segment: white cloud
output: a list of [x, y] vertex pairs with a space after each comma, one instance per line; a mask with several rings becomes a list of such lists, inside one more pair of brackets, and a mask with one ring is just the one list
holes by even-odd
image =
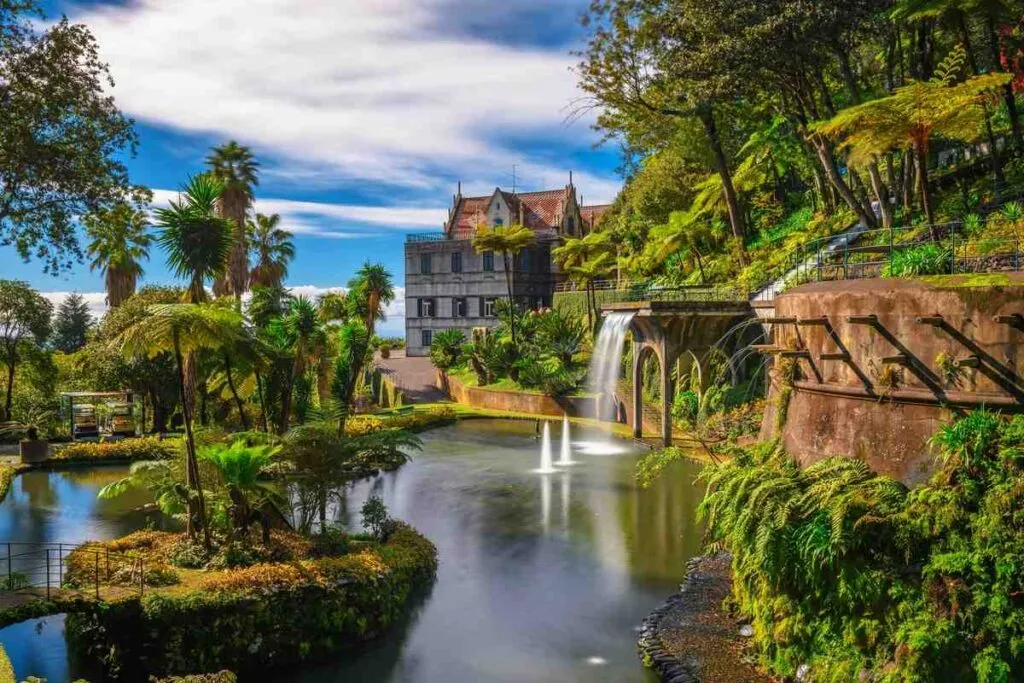
[[[117, 81], [115, 95], [121, 108], [142, 120], [181, 130], [231, 136], [253, 146], [259, 155], [279, 158], [283, 167], [268, 172], [301, 177], [330, 172], [336, 180], [366, 180], [438, 190], [442, 177], [491, 177], [508, 174], [512, 163], [530, 163], [501, 140], [533, 134], [584, 145], [595, 139], [584, 121], [566, 129], [567, 106], [579, 96], [567, 49], [495, 43], [445, 30], [473, 9], [448, 0], [228, 0], [137, 0], [123, 5], [88, 5], [72, 18], [90, 25]], [[552, 181], [569, 170], [551, 167], [533, 175]], [[540, 12], [545, 6], [538, 0], [527, 5]]]
[[[282, 227], [296, 234], [304, 234], [343, 239], [363, 237], [365, 233], [334, 229], [332, 225], [340, 224], [350, 228], [354, 225], [363, 225], [393, 229], [439, 229], [446, 214], [446, 209], [405, 207], [396, 206], [388, 207], [312, 202], [258, 197], [254, 203], [254, 211], [266, 214], [279, 213], [282, 217]], [[153, 193], [153, 205], [166, 206], [170, 200], [178, 197], [178, 190], [156, 189]]]
[[[395, 287], [395, 299], [386, 308], [386, 319], [378, 324], [378, 334], [385, 336], [404, 336], [405, 302], [405, 287]], [[344, 287], [320, 287], [312, 285], [295, 285], [287, 288], [292, 295], [297, 296], [302, 295], [314, 300], [319, 296], [328, 292], [346, 292]], [[88, 305], [90, 311], [97, 320], [107, 312], [106, 296], [105, 292], [79, 292]], [[50, 301], [55, 309], [73, 292], [60, 291], [56, 292], [40, 292], [42, 296]]]

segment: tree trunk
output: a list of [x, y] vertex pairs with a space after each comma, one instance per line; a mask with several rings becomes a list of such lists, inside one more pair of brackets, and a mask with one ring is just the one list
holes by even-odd
[[[1012, 81], [1003, 87], [1003, 94], [1011, 127], [1015, 147], [1018, 152], [1024, 151], [1024, 138], [1022, 134]], [[1000, 45], [994, 17], [989, 13], [986, 19], [986, 25], [994, 71], [1007, 72], [1002, 63]]]
[[[986, 136], [989, 142], [991, 159], [994, 173], [998, 188], [1002, 188], [1005, 182], [1001, 157], [990, 119], [989, 109], [987, 105], [983, 105], [985, 116], [985, 126]], [[966, 22], [965, 15], [962, 11], [955, 11], [955, 18], [960, 34], [961, 41], [972, 73], [978, 76], [981, 72], [971, 42], [969, 29]]]
[[281, 399], [282, 404], [278, 427], [278, 433], [283, 434], [287, 431], [290, 421], [290, 417], [292, 402], [292, 396], [296, 377], [301, 374], [303, 366], [298, 348], [296, 354], [293, 363], [292, 370], [285, 383]]
[[906, 149], [902, 155], [902, 180], [903, 204], [905, 220], [913, 211], [914, 194], [916, 185], [916, 164], [914, 154], [912, 149]]
[[915, 143], [915, 153], [918, 167], [917, 172], [920, 186], [919, 189], [921, 195], [923, 208], [929, 228], [930, 235], [933, 241], [938, 241], [938, 234], [934, 221], [928, 184], [927, 161], [927, 147], [922, 141], [921, 143]]
[[250, 426], [245, 412], [243, 403], [237, 392], [235, 385], [233, 381], [231, 363], [229, 354], [225, 351], [224, 356], [225, 370], [227, 383], [237, 408], [242, 426], [244, 430], [249, 430]]
[[264, 433], [269, 434], [269, 427], [265, 399], [265, 394], [261, 375], [258, 370], [254, 370], [257, 387], [257, 391], [260, 404], [261, 417], [261, 421]]
[[513, 291], [514, 291], [513, 282], [514, 275], [512, 271], [510, 256], [508, 250], [503, 250], [503, 265], [505, 270], [505, 274], [510, 310], [510, 334], [513, 347], [516, 343], [515, 323], [516, 313], [516, 308]]
[[811, 135], [811, 140], [819, 157], [820, 162], [830, 182], [848, 206], [868, 229], [877, 227], [877, 222], [873, 214], [865, 210], [863, 205], [857, 199], [849, 187], [839, 174], [827, 142], [818, 135]]
[[198, 520], [204, 535], [204, 546], [207, 552], [211, 551], [211, 546], [208, 526], [206, 522], [204, 497], [201, 485], [194, 438], [192, 430], [192, 417], [186, 398], [186, 384], [183, 359], [180, 348], [179, 333], [175, 330], [173, 340], [179, 387], [179, 392], [182, 402], [183, 418], [186, 434], [186, 484], [189, 491], [187, 531], [190, 539], [194, 540], [195, 536], [194, 520]]
[[877, 158], [869, 166], [868, 171], [874, 193], [879, 204], [883, 227], [890, 228], [893, 226], [893, 215], [892, 208], [889, 198], [889, 190], [885, 183], [882, 179], [877, 166]]
[[15, 379], [16, 362], [10, 353], [8, 363], [7, 382], [3, 416], [3, 421], [12, 421], [12, 413], [13, 386]]
[[724, 195], [728, 209], [730, 224], [733, 236], [739, 242], [741, 263], [746, 266], [745, 230], [738, 199], [719, 134], [711, 108], [706, 106], [700, 109], [699, 116], [704, 127], [706, 135], [713, 158], [714, 167], [722, 182]]
[[151, 390], [149, 392], [152, 409], [152, 426], [151, 433], [158, 434], [167, 431], [167, 407], [157, 397], [157, 392]]

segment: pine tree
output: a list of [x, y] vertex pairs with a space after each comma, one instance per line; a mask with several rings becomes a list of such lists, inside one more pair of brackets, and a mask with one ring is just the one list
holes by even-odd
[[87, 336], [94, 323], [93, 318], [88, 309], [88, 305], [82, 296], [77, 292], [70, 295], [60, 304], [54, 319], [52, 344], [54, 349], [66, 353], [71, 353], [83, 347], [87, 341]]

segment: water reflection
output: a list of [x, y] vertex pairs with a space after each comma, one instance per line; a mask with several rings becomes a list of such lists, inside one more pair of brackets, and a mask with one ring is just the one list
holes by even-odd
[[[15, 477], [7, 496], [0, 506], [0, 540], [30, 543], [79, 543], [90, 540], [115, 538], [150, 525], [160, 528], [164, 523], [159, 513], [145, 513], [136, 510], [151, 500], [145, 492], [131, 491], [113, 500], [98, 500], [95, 495], [102, 487], [127, 475], [129, 468], [117, 466], [75, 469], [57, 472], [31, 471]], [[33, 674], [54, 683], [71, 680], [63, 633], [63, 616], [21, 623], [0, 630], [0, 639], [11, 660], [19, 681]], [[18, 565], [15, 559], [14, 571], [27, 569]]]
[[685, 561], [699, 551], [701, 531], [695, 521], [697, 465], [679, 462], [653, 488], [640, 490], [632, 479], [637, 454], [624, 443], [620, 455], [574, 455], [581, 465], [549, 475], [532, 474], [540, 449], [532, 423], [474, 421], [426, 434], [424, 452], [400, 470], [350, 488], [343, 506], [333, 510], [335, 520], [358, 529], [358, 510], [369, 495], [381, 495], [393, 515], [409, 520], [438, 544], [441, 560], [437, 583], [421, 614], [402, 636], [398, 647], [393, 637], [345, 661], [297, 674], [287, 680], [304, 681], [354, 680], [434, 682], [493, 680], [641, 681], [647, 678], [635, 655], [634, 628], [681, 580]]

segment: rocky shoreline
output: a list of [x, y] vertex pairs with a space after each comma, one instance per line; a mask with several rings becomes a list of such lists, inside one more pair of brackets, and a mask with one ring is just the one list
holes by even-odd
[[638, 645], [644, 664], [655, 671], [664, 682], [671, 683], [718, 683], [767, 682], [769, 677], [758, 671], [744, 656], [740, 625], [721, 607], [730, 590], [730, 555], [722, 552], [695, 558], [687, 563], [687, 575], [678, 592], [650, 614], [641, 624]]

